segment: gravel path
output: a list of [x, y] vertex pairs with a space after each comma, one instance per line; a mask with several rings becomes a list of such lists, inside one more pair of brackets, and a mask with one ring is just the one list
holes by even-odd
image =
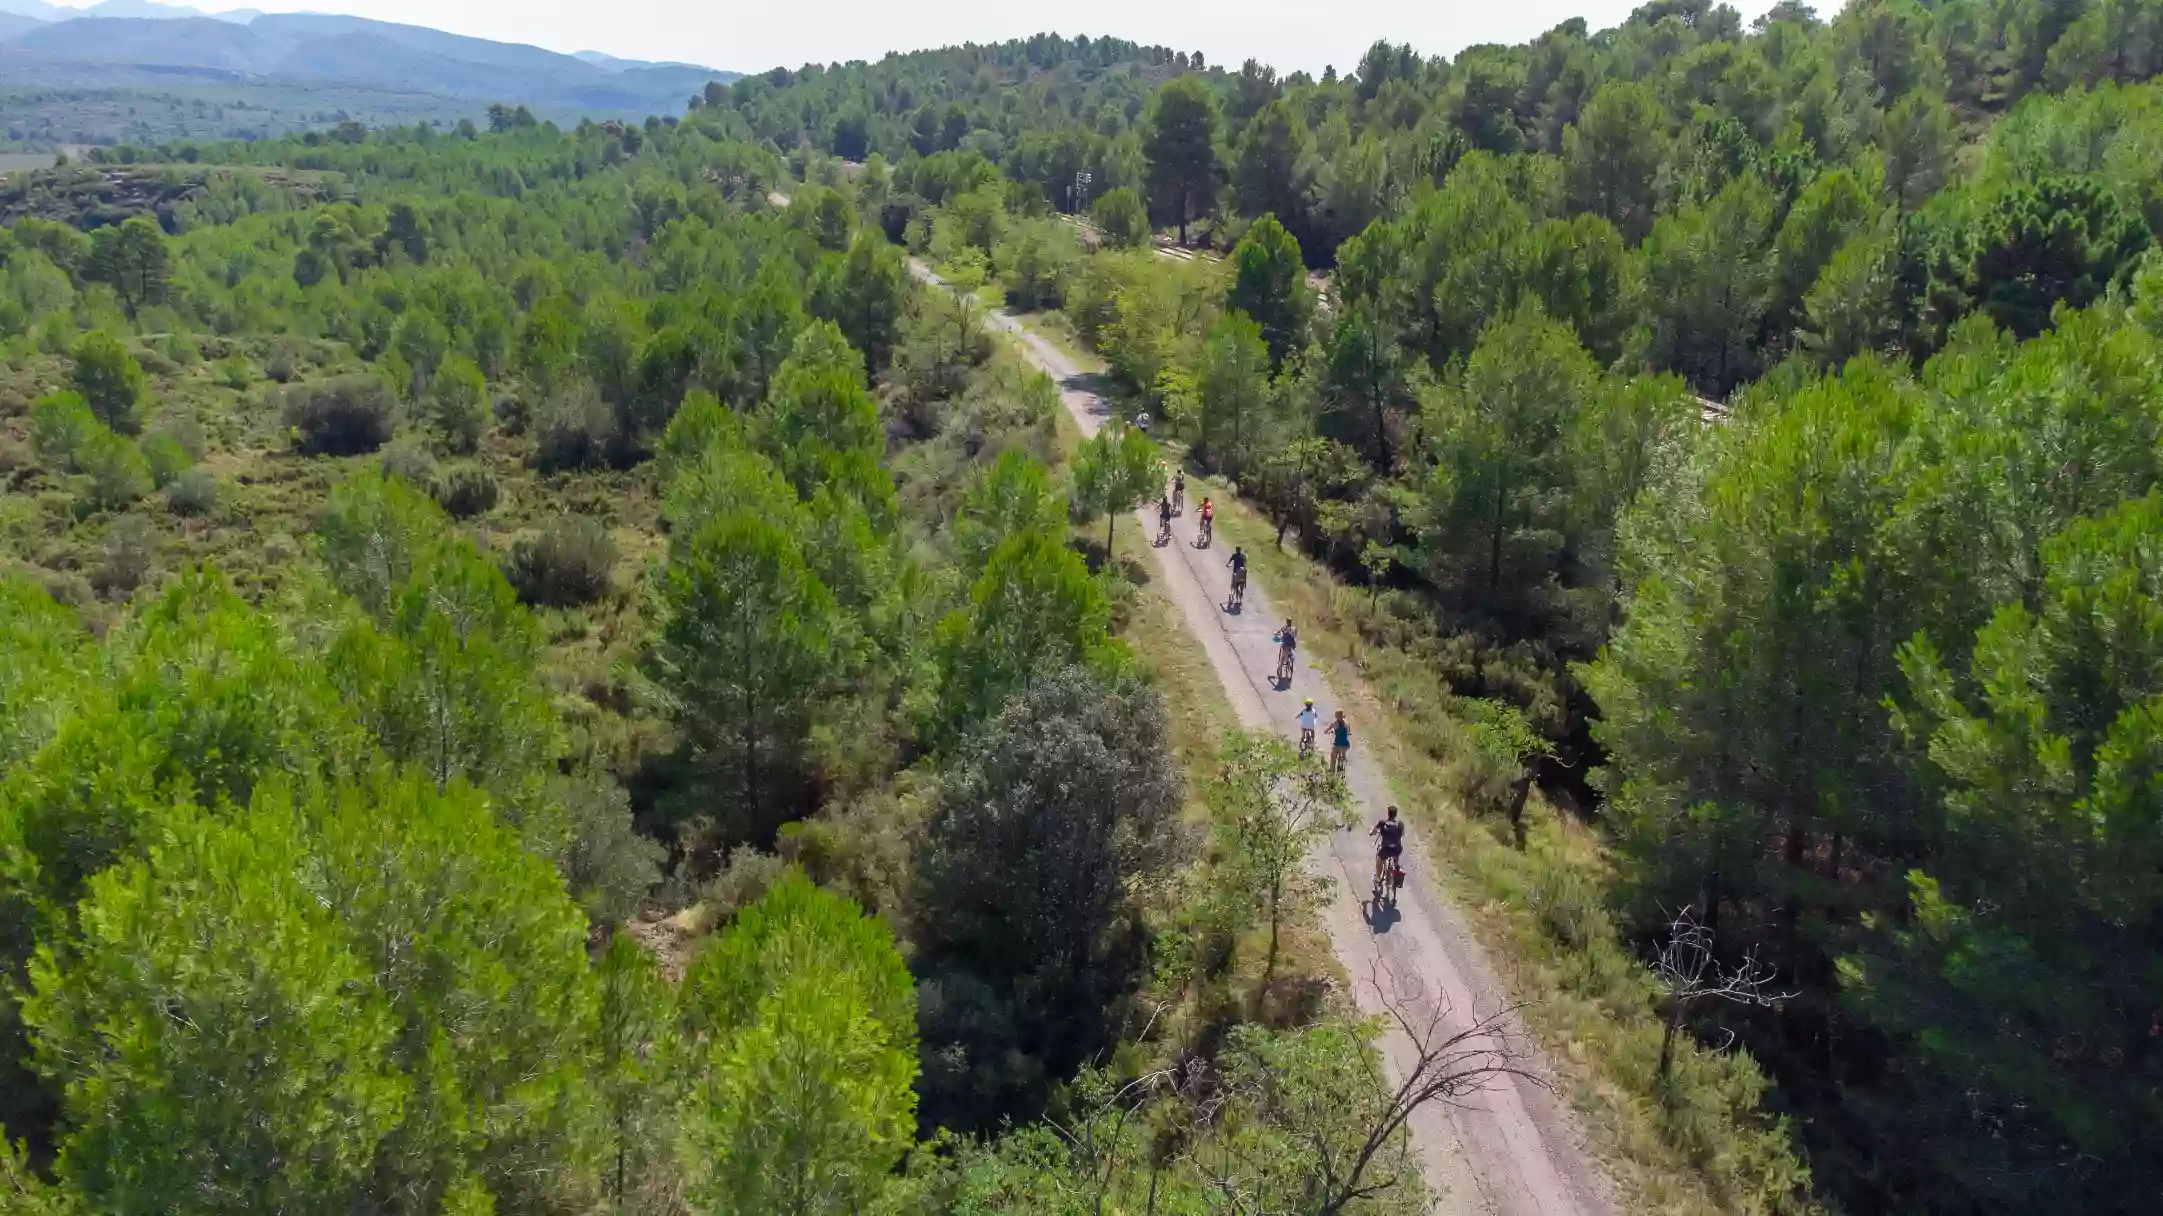
[[[1507, 999], [1458, 910], [1428, 881], [1416, 807], [1408, 811], [1407, 883], [1396, 908], [1368, 908], [1373, 852], [1364, 830], [1338, 833], [1313, 861], [1335, 884], [1324, 922], [1362, 1012], [1382, 1016], [1386, 997], [1422, 1027], [1434, 1018], [1446, 1036], [1507, 1009]], [[1453, 1103], [1430, 1102], [1411, 1121], [1426, 1175], [1439, 1196], [1437, 1212], [1505, 1216], [1611, 1216], [1614, 1210], [1605, 1181], [1584, 1154], [1573, 1115], [1548, 1089], [1528, 1079], [1504, 1078]], [[1302, 659], [1287, 690], [1274, 686], [1277, 617], [1258, 578], [1251, 576], [1242, 613], [1229, 612], [1228, 547], [1197, 548], [1192, 504], [1174, 524], [1174, 541], [1153, 550], [1162, 585], [1205, 650], [1243, 727], [1296, 737], [1295, 717], [1303, 698], [1313, 697], [1326, 724], [1339, 704], [1323, 675]], [[1029, 359], [1059, 383], [1064, 403], [1086, 437], [1100, 428], [1109, 413], [1082, 370], [1058, 348], [1005, 313], [991, 313], [987, 320], [1016, 338]], [[1388, 779], [1360, 744], [1360, 724], [1356, 719], [1347, 778], [1362, 823], [1372, 823], [1393, 798]], [[1418, 1058], [1411, 1036], [1393, 1027], [1384, 1044], [1397, 1078]], [[1154, 510], [1135, 512], [1143, 536], [1155, 536]], [[912, 260], [911, 271], [927, 283], [941, 283], [927, 266]], [[1547, 1075], [1537, 1058], [1523, 1062], [1529, 1073]]]

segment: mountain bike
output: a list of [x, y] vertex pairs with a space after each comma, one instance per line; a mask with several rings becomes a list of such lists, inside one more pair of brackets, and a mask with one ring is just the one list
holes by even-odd
[[1231, 581], [1231, 597], [1229, 603], [1229, 608], [1234, 611], [1242, 610], [1246, 587], [1247, 577], [1245, 570], [1234, 570]]
[[1370, 906], [1377, 907], [1395, 907], [1399, 892], [1404, 883], [1404, 875], [1399, 855], [1391, 855], [1384, 858], [1381, 875], [1373, 883]]
[[1279, 658], [1275, 675], [1276, 682], [1288, 688], [1293, 678], [1294, 654], [1292, 650], [1280, 647]]

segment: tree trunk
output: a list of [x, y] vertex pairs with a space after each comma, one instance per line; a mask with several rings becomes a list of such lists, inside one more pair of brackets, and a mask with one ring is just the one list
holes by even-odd
[[1803, 868], [1805, 829], [1803, 823], [1791, 821], [1787, 827], [1783, 858], [1787, 871], [1786, 881], [1791, 884], [1780, 912], [1780, 926], [1782, 937], [1782, 948], [1789, 975], [1800, 975], [1800, 921], [1802, 898], [1799, 876]]
[[1499, 572], [1502, 552], [1506, 487], [1498, 483], [1492, 526], [1490, 549], [1489, 586], [1490, 594], [1499, 590]]
[[1526, 849], [1526, 829], [1523, 816], [1533, 779], [1532, 771], [1526, 770], [1514, 784], [1509, 812], [1516, 849], [1521, 852]]
[[740, 615], [740, 635], [742, 639], [739, 661], [745, 664], [746, 677], [743, 682], [743, 723], [745, 799], [747, 819], [756, 821], [758, 789], [755, 755], [756, 735], [752, 682], [747, 675], [751, 661], [749, 613], [747, 607]]
[[1112, 559], [1117, 512], [1116, 508], [1108, 512], [1106, 562], [1107, 569], [1110, 566]]
[[1269, 940], [1260, 994], [1265, 1000], [1273, 980], [1274, 965], [1279, 945], [1279, 906], [1282, 882], [1281, 878], [1273, 879], [1270, 892], [1270, 913]]

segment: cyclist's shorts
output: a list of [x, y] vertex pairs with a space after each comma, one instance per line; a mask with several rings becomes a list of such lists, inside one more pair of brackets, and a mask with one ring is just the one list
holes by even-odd
[[1381, 845], [1378, 849], [1378, 857], [1393, 858], [1401, 856], [1404, 847], [1400, 844], [1396, 845]]

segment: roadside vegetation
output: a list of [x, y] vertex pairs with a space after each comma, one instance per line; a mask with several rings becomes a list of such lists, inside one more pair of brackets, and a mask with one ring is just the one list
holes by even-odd
[[[1474, 47], [1448, 62], [1378, 43], [1349, 74], [1313, 77], [1124, 43], [1047, 37], [739, 83], [728, 103], [765, 137], [800, 148], [812, 181], [847, 179], [898, 242], [988, 284], [1100, 358], [1107, 387], [1253, 510], [1227, 513], [1233, 535], [1299, 552], [1259, 571], [1361, 667], [1399, 742], [1395, 773], [1453, 846], [1454, 882], [1547, 1020], [1551, 1048], [1588, 1059], [1579, 1096], [1627, 1167], [1723, 1208], [2114, 1211], [2154, 1191], [2153, 883], [2145, 876], [2149, 713], [2148, 619], [2159, 296], [2158, 58], [2147, 8], [1867, 2], [1824, 18], [1788, 3], [1751, 25], [1711, 5], [1648, 5], [1608, 32], [1571, 21], [1520, 47]], [[1659, 962], [1702, 938], [1721, 975], [1764, 975], [1773, 1002], [1699, 1000], [1661, 984]], [[1662, 1052], [1675, 1024], [1696, 1031], [1702, 1052]]]

